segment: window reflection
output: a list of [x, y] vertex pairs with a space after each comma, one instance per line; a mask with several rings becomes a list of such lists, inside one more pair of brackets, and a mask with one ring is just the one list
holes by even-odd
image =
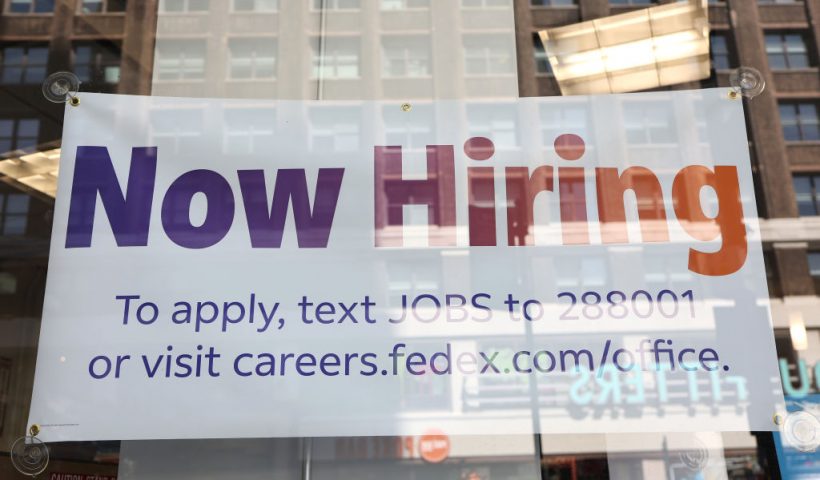
[[766, 52], [770, 68], [775, 69], [793, 69], [808, 68], [810, 65], [807, 43], [803, 34], [796, 33], [772, 32], [765, 34], [765, 40]]
[[155, 76], [157, 81], [176, 80], [199, 80], [204, 78], [206, 61], [205, 63], [206, 48], [204, 40], [184, 40], [158, 39], [156, 50], [157, 58], [155, 62], [156, 67]]
[[229, 109], [224, 112], [225, 129], [223, 146], [223, 150], [232, 154], [263, 154], [275, 150], [274, 133], [272, 125], [276, 117], [276, 111], [272, 109]]
[[5, 236], [15, 236], [24, 235], [26, 231], [30, 197], [26, 194], [20, 193], [0, 192], [0, 235]]
[[17, 119], [0, 119], [0, 155], [2, 155], [17, 150], [25, 150], [29, 149], [37, 144], [40, 125], [40, 120], [36, 118], [19, 118]]
[[309, 116], [309, 134], [310, 150], [320, 152], [341, 152], [358, 150], [360, 137], [360, 109], [344, 107], [327, 107], [311, 109]]
[[232, 7], [234, 12], [274, 12], [278, 10], [279, 5], [279, 0], [232, 0]]
[[73, 71], [84, 84], [115, 84], [119, 82], [120, 78], [121, 49], [119, 45], [112, 42], [83, 42], [73, 44]]
[[435, 123], [432, 105], [421, 105], [414, 106], [412, 115], [408, 115], [400, 110], [388, 105], [382, 108], [382, 116], [384, 124], [385, 145], [400, 146], [407, 150], [421, 150], [426, 148], [426, 140], [434, 130]]
[[273, 38], [246, 39], [230, 39], [229, 44], [229, 79], [273, 79], [276, 75], [276, 63], [277, 41]]
[[2, 49], [2, 73], [0, 73], [0, 81], [4, 84], [37, 84], [46, 78], [46, 66], [48, 59], [48, 48], [46, 45], [40, 46], [24, 45], [26, 46], [4, 46]]
[[151, 130], [151, 141], [161, 147], [170, 148], [171, 152], [176, 153], [190, 149], [192, 145], [199, 143], [202, 137], [203, 127], [203, 111], [199, 109], [159, 109], [151, 112], [150, 122]]
[[82, 0], [80, 7], [81, 7], [81, 12], [85, 14], [90, 13], [104, 13], [125, 12], [126, 0]]
[[419, 9], [428, 8], [430, 4], [430, 0], [381, 0], [381, 10], [396, 10]]
[[360, 74], [360, 41], [358, 37], [328, 37], [321, 42], [317, 37], [312, 40], [312, 77], [330, 79], [358, 78]]
[[509, 36], [485, 35], [465, 35], [463, 39], [465, 70], [466, 75], [486, 76], [490, 75], [509, 74], [513, 73], [514, 61], [512, 55], [512, 50]]
[[159, 9], [161, 12], [172, 13], [197, 12], [204, 12], [208, 10], [209, 6], [209, 0], [159, 0]]
[[517, 110], [514, 106], [500, 107], [496, 104], [492, 105], [470, 104], [467, 108], [467, 117], [471, 119], [468, 125], [468, 133], [470, 137], [486, 137], [491, 139], [495, 145], [496, 149], [509, 149], [516, 148], [519, 144], [519, 136]]
[[49, 13], [54, 11], [55, 0], [9, 0], [8, 7], [8, 11], [11, 13], [27, 14], [28, 13]]
[[820, 140], [820, 117], [818, 117], [818, 104], [815, 102], [781, 102], [779, 106], [780, 119], [784, 137], [788, 141], [813, 141]]
[[677, 136], [676, 124], [670, 110], [662, 104], [647, 102], [625, 102], [623, 112], [627, 143], [635, 145], [653, 145], [674, 143]]
[[429, 36], [384, 36], [382, 40], [383, 60], [382, 64], [384, 77], [425, 77], [431, 74], [430, 44]]

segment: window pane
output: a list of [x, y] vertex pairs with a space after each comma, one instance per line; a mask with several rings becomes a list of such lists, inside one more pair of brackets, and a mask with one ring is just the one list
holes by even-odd
[[34, 9], [35, 13], [48, 13], [54, 11], [54, 0], [35, 0]]
[[817, 215], [815, 200], [813, 195], [811, 177], [803, 176], [793, 176], [793, 184], [795, 192], [799, 215], [804, 216], [808, 216]]
[[11, 0], [9, 7], [9, 11], [12, 13], [29, 13], [32, 8], [32, 0]]
[[84, 0], [82, 3], [82, 9], [83, 13], [98, 13], [103, 11], [103, 0]]
[[810, 275], [813, 277], [820, 277], [820, 252], [809, 252], [808, 256]]

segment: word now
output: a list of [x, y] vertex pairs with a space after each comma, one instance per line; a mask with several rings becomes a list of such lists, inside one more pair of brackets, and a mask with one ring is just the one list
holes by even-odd
[[[101, 200], [118, 246], [147, 246], [154, 195], [157, 164], [157, 147], [133, 147], [126, 195], [122, 190], [106, 147], [78, 146], [76, 155], [65, 248], [90, 247], [97, 199]], [[733, 274], [744, 265], [748, 250], [737, 167], [689, 165], [675, 173], [671, 191], [671, 206], [682, 230], [695, 240], [706, 242], [722, 240], [718, 251], [689, 250], [688, 268], [694, 272], [712, 276]], [[289, 206], [293, 213], [298, 248], [327, 248], [344, 175], [345, 168], [319, 168], [314, 197], [309, 198], [305, 169], [281, 168], [277, 170], [272, 195], [267, 192], [264, 170], [236, 170], [252, 248], [281, 248]], [[457, 246], [456, 172], [453, 145], [427, 145], [427, 179], [409, 181], [402, 178], [402, 146], [374, 146], [374, 243], [376, 247], [403, 247], [403, 205], [428, 205], [428, 228], [428, 244], [438, 246]], [[559, 203], [563, 244], [590, 244], [588, 212], [585, 185], [587, 174], [585, 167], [541, 165], [531, 171], [529, 167], [505, 167], [507, 246], [532, 246], [535, 202], [542, 192], [554, 192]], [[235, 195], [226, 177], [212, 170], [198, 169], [183, 173], [170, 184], [162, 199], [160, 215], [166, 236], [177, 245], [193, 249], [207, 248], [221, 241], [232, 227], [236, 209]], [[600, 241], [607, 244], [629, 243], [624, 194], [633, 192], [639, 205], [655, 205], [659, 208], [637, 208], [642, 242], [669, 242], [669, 231], [664, 193], [657, 175], [648, 168], [635, 166], [619, 171], [615, 168], [594, 168]], [[467, 167], [469, 245], [475, 247], [496, 247], [495, 167]], [[476, 136], [465, 143], [465, 154], [474, 161], [487, 161], [495, 150], [491, 140]], [[191, 201], [199, 193], [207, 200], [207, 212], [202, 223], [195, 226], [190, 219]], [[700, 197], [701, 190], [708, 186], [717, 195], [718, 211], [714, 218], [706, 215]], [[583, 140], [577, 137], [578, 156], [560, 155], [567, 161], [575, 160], [583, 154]], [[480, 145], [484, 150], [467, 147]]]

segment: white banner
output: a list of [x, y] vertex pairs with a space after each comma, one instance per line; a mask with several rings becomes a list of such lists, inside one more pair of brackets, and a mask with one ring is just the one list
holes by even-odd
[[773, 430], [772, 416], [783, 409], [741, 100], [717, 90], [495, 101], [442, 101], [418, 103], [209, 100], [84, 94], [80, 107], [67, 107], [47, 288], [30, 422], [39, 424], [46, 441], [121, 439], [476, 434], [483, 433]]

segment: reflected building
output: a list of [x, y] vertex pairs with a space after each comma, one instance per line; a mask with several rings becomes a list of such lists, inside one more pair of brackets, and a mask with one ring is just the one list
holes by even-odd
[[[59, 146], [63, 106], [45, 103], [39, 88], [47, 73], [71, 69], [83, 82], [82, 91], [147, 95], [311, 100], [386, 99], [379, 113], [339, 105], [333, 119], [305, 111], [306, 141], [314, 152], [358, 149], [361, 125], [372, 125], [374, 113], [389, 144], [403, 145], [405, 153], [425, 155], [417, 137], [436, 131], [437, 112], [430, 98], [470, 99], [463, 115], [472, 119], [463, 137], [492, 136], [499, 150], [523, 149], [522, 141], [539, 141], [539, 151], [551, 150], [554, 139], [568, 129], [587, 139], [606, 137], [607, 121], [589, 123], [589, 106], [579, 99], [577, 108], [543, 109], [519, 119], [514, 108], [485, 110], [486, 104], [516, 97], [561, 95], [536, 31], [634, 10], [656, 3], [648, 0], [175, 0], [5, 0], [0, 18], [0, 154], [7, 158]], [[671, 86], [670, 90], [728, 86], [731, 69], [750, 65], [764, 73], [768, 86], [764, 94], [745, 104], [777, 344], [787, 394], [797, 396], [820, 392], [820, 329], [820, 143], [818, 49], [820, 6], [817, 1], [709, 1], [712, 73], [708, 80]], [[5, 176], [0, 184], [0, 442], [6, 446], [25, 429], [45, 282], [53, 198]], [[643, 438], [543, 435], [536, 449], [529, 438], [485, 439], [453, 438], [451, 474], [464, 478], [531, 478], [537, 468], [573, 479], [587, 475], [656, 478], [653, 474], [686, 467], [663, 458], [663, 450], [684, 451], [692, 445], [667, 445], [662, 437]], [[423, 465], [415, 439], [321, 439], [313, 445], [318, 470], [327, 476], [366, 475], [371, 461], [394, 476], [398, 465], [408, 465], [407, 473]], [[529, 403], [529, 385], [510, 381], [457, 384], [428, 378], [406, 382], [403, 398], [410, 410], [426, 412], [451, 408], [482, 410]], [[672, 119], [649, 101], [623, 105], [624, 134], [615, 144], [650, 157], [682, 155], [670, 139], [681, 123], [693, 118], [684, 111]], [[221, 112], [226, 129], [221, 144], [232, 152], [264, 150], [271, 143], [270, 121], [278, 110], [251, 107], [247, 110]], [[148, 122], [181, 151], [186, 142], [199, 142], [206, 121], [215, 121], [205, 111], [153, 112]], [[383, 273], [388, 292], [440, 293], [464, 288], [464, 279], [414, 277], [412, 265]], [[597, 256], [567, 256], [557, 259], [563, 271], [578, 271], [587, 286], [603, 285], [630, 263], [626, 253], [613, 266]], [[759, 440], [749, 434], [725, 434], [718, 440], [726, 471], [755, 471]], [[67, 450], [65, 458], [104, 463], [117, 459], [118, 446], [94, 445]], [[671, 288], [688, 278], [669, 278], [666, 257], [657, 256], [644, 265], [650, 284]], [[689, 403], [691, 386], [684, 380], [669, 387], [677, 405]], [[569, 389], [568, 384], [541, 385], [546, 402]], [[689, 155], [698, 155], [697, 140], [716, 133], [699, 124]], [[515, 238], [523, 244], [531, 234], [524, 219], [517, 220]], [[404, 116], [390, 102], [412, 102], [415, 116]], [[579, 286], [578, 277], [549, 280], [567, 289]], [[388, 225], [400, 225], [395, 206], [384, 213]], [[805, 342], [796, 345], [791, 332], [805, 330]], [[283, 448], [295, 456], [300, 452], [295, 439]], [[522, 128], [538, 128], [538, 135], [518, 136]], [[515, 30], [500, 25], [506, 17], [514, 19]], [[475, 200], [485, 198], [478, 181]], [[547, 267], [539, 264], [530, 274], [537, 275]], [[648, 203], [637, 208], [650, 211], [658, 207]], [[426, 217], [408, 222], [423, 225]]]

